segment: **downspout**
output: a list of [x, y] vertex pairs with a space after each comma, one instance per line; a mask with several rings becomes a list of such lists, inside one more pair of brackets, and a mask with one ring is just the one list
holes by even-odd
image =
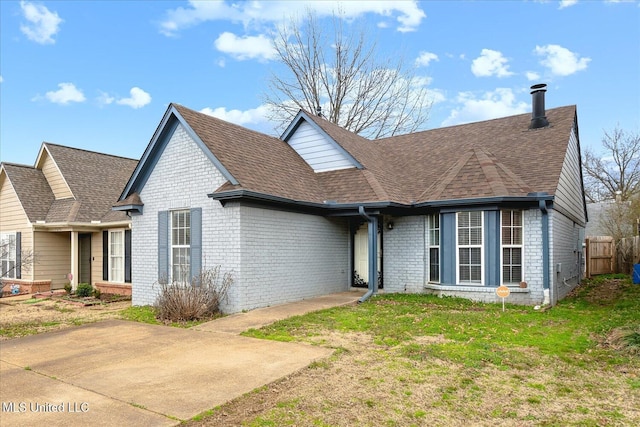
[[550, 304], [550, 287], [549, 264], [550, 249], [549, 246], [549, 221], [547, 208], [545, 200], [539, 200], [539, 208], [542, 214], [542, 241], [543, 263], [543, 286], [544, 298], [543, 305], [547, 305]]
[[359, 206], [358, 210], [361, 217], [365, 219], [368, 223], [368, 274], [368, 291], [357, 301], [360, 303], [364, 302], [377, 293], [377, 284], [378, 280], [377, 273], [377, 245], [378, 217], [367, 215], [363, 206]]

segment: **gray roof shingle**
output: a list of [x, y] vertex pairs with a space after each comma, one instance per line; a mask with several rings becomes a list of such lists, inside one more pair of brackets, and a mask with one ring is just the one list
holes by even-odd
[[317, 173], [284, 141], [234, 125], [176, 104], [172, 104], [212, 152], [238, 181], [239, 185], [224, 185], [215, 192], [242, 189], [298, 200], [317, 202], [329, 200], [345, 203], [387, 201], [405, 204], [419, 202], [506, 196], [524, 196], [532, 192], [545, 192], [555, 195], [576, 115], [576, 106], [547, 109], [546, 114], [551, 126], [529, 131], [531, 115], [525, 114], [397, 136], [370, 141], [315, 115], [307, 114], [308, 118], [363, 165], [364, 169], [348, 169]]
[[47, 217], [47, 222], [82, 222], [101, 221], [105, 222], [127, 220], [126, 214], [122, 212], [114, 212], [110, 209], [116, 201], [136, 166], [138, 161], [131, 159], [100, 153], [48, 143], [44, 143], [68, 184], [77, 203], [68, 211], [59, 208], [54, 204]]
[[41, 170], [31, 166], [3, 163], [4, 168], [31, 223], [38, 221], [69, 223], [74, 222], [88, 223], [92, 221], [111, 222], [129, 220], [125, 213], [112, 211], [111, 206], [115, 203], [137, 164], [135, 160], [44, 142], [43, 146], [54, 160], [72, 192], [73, 197], [56, 200], [50, 186]]

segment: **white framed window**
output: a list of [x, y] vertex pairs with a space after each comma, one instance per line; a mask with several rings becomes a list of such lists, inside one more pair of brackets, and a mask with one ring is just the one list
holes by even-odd
[[124, 258], [125, 260], [125, 245], [124, 230], [109, 230], [109, 240], [108, 244], [109, 250], [109, 281], [124, 283], [125, 279], [124, 277], [125, 265]]
[[519, 210], [502, 210], [501, 215], [501, 283], [506, 284], [519, 284], [523, 279], [523, 213]]
[[457, 223], [456, 227], [457, 233], [457, 282], [463, 284], [483, 284], [483, 211], [465, 211], [463, 212], [458, 212], [456, 217]]
[[15, 279], [17, 274], [16, 261], [17, 256], [16, 253], [16, 233], [4, 233], [0, 235], [0, 277]]
[[191, 262], [190, 258], [191, 254], [191, 214], [190, 210], [171, 211], [171, 263], [172, 281], [185, 283], [190, 281]]
[[438, 283], [440, 282], [440, 219], [439, 214], [435, 214], [427, 216], [428, 245], [429, 263], [429, 282]]

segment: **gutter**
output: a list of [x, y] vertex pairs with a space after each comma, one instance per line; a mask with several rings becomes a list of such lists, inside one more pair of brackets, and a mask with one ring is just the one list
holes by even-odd
[[539, 208], [542, 214], [542, 235], [543, 269], [543, 282], [544, 298], [543, 305], [546, 305], [550, 303], [550, 285], [549, 262], [550, 251], [549, 238], [549, 221], [547, 208], [545, 200], [541, 199], [539, 202]]
[[31, 224], [33, 230], [43, 230], [66, 231], [93, 231], [111, 228], [131, 228], [131, 221], [98, 222], [91, 223], [83, 222], [49, 222], [51, 223], [37, 221]]
[[369, 216], [365, 211], [364, 206], [358, 206], [358, 211], [361, 217], [365, 219], [368, 223], [368, 264], [369, 268], [368, 281], [368, 290], [362, 297], [358, 299], [358, 303], [362, 303], [364, 302], [377, 293], [377, 284], [378, 280], [377, 273], [378, 272], [377, 265], [377, 240], [378, 218], [374, 216]]

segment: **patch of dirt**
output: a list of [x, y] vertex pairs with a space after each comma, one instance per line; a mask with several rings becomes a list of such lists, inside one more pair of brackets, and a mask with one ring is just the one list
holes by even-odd
[[[187, 427], [262, 425], [398, 426], [419, 425], [455, 426], [462, 425], [487, 426], [517, 426], [589, 424], [601, 413], [616, 411], [626, 425], [637, 425], [640, 415], [636, 406], [640, 393], [633, 391], [629, 396], [627, 382], [638, 376], [638, 370], [615, 374], [568, 366], [556, 359], [549, 359], [546, 366], [523, 369], [505, 369], [490, 365], [477, 369], [429, 357], [419, 360], [403, 357], [400, 349], [375, 345], [367, 334], [343, 334], [331, 332], [315, 339], [337, 349], [333, 356], [223, 405], [204, 419], [185, 423]], [[422, 344], [437, 344], [445, 341], [441, 336], [419, 340]], [[609, 419], [603, 417], [599, 425], [608, 425]], [[535, 353], [531, 357], [545, 357]]]
[[620, 297], [624, 289], [628, 284], [623, 279], [608, 279], [610, 280], [598, 281], [585, 281], [579, 286], [573, 289], [567, 296], [568, 299], [579, 295], [591, 304], [602, 306], [607, 306], [616, 302]]
[[[66, 302], [59, 298], [49, 298], [37, 299], [29, 297], [22, 296], [0, 299], [0, 330], [14, 330], [19, 331], [23, 325], [33, 325], [31, 331], [35, 327], [37, 333], [60, 329], [84, 323], [115, 318], [119, 318], [119, 312], [131, 305], [131, 301], [123, 301], [85, 306]], [[19, 333], [10, 337], [5, 334], [0, 335], [0, 340], [5, 340], [19, 336], [30, 334], [29, 332]], [[25, 327], [25, 331], [29, 328]]]

